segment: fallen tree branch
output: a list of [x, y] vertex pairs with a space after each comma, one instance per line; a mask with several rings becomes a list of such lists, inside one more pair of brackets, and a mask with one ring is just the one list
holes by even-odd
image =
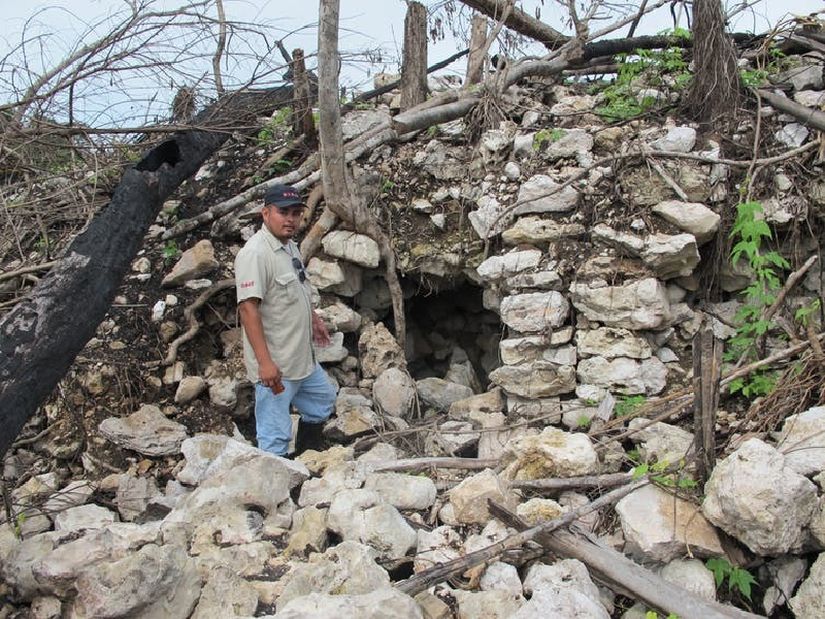
[[593, 487], [600, 488], [606, 488], [626, 484], [632, 480], [632, 473], [628, 472], [588, 476], [583, 476], [564, 478], [555, 478], [528, 480], [515, 480], [509, 483], [513, 489], [521, 489], [555, 491], [560, 491], [579, 488]]
[[763, 89], [758, 90], [759, 95], [773, 107], [794, 117], [802, 123], [808, 126], [821, 131], [825, 131], [825, 113], [814, 108], [810, 108], [769, 90]]
[[[396, 588], [409, 595], [413, 596], [453, 576], [498, 557], [507, 550], [517, 548], [541, 535], [568, 525], [583, 516], [607, 505], [614, 503], [631, 492], [649, 483], [647, 479], [641, 479], [612, 491], [593, 501], [570, 511], [555, 519], [541, 523], [486, 547], [457, 559], [430, 568], [396, 584]], [[495, 504], [491, 502], [491, 509]]]
[[200, 324], [195, 316], [195, 312], [200, 308], [214, 295], [228, 288], [235, 286], [235, 279], [228, 279], [219, 281], [199, 295], [184, 311], [184, 316], [190, 326], [187, 331], [170, 343], [167, 355], [161, 365], [169, 366], [176, 362], [179, 346], [190, 340], [196, 335], [200, 328]]
[[[703, 598], [675, 584], [665, 580], [660, 576], [636, 563], [619, 552], [599, 543], [595, 540], [565, 531], [555, 531], [551, 529], [538, 531], [533, 537], [544, 547], [559, 557], [574, 558], [584, 563], [595, 577], [609, 587], [628, 593], [632, 597], [667, 615], [672, 613], [683, 619], [755, 619], [759, 616]], [[526, 532], [537, 529], [528, 529], [526, 524], [519, 517], [493, 502], [490, 512], [507, 525]]]
[[47, 262], [20, 268], [15, 270], [4, 273], [0, 273], [0, 281], [11, 279], [30, 273], [41, 271], [47, 271], [57, 264], [57, 260]]
[[499, 464], [499, 459], [486, 459], [451, 457], [429, 457], [423, 458], [402, 459], [390, 462], [376, 464], [371, 467], [374, 472], [403, 471], [414, 471], [431, 468], [443, 468], [452, 469], [475, 470], [490, 468], [494, 467]]

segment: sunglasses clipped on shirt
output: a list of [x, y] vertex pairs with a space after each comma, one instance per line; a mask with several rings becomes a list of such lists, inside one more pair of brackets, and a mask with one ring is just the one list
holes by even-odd
[[304, 268], [301, 262], [298, 257], [292, 257], [292, 264], [296, 271], [300, 282], [303, 283], [305, 282], [307, 276]]

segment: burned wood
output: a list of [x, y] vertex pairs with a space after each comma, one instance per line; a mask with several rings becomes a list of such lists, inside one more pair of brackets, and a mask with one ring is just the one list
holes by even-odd
[[715, 439], [716, 414], [719, 400], [719, 385], [722, 357], [722, 346], [714, 334], [710, 321], [706, 320], [695, 336], [692, 345], [693, 353], [694, 429], [694, 447], [697, 464], [697, 474], [701, 480], [707, 481], [715, 465], [716, 454]]
[[[592, 539], [561, 530], [542, 530], [532, 537], [548, 550], [560, 557], [573, 558], [583, 562], [597, 579], [608, 586], [625, 592], [649, 606], [666, 614], [672, 613], [683, 619], [754, 619], [760, 616], [702, 598], [642, 567], [620, 553]], [[491, 512], [504, 523], [525, 533], [536, 528], [528, 529], [526, 524], [514, 514], [496, 504], [491, 504]]]
[[[520, 533], [508, 537], [496, 543], [452, 561], [437, 565], [396, 584], [396, 588], [409, 595], [413, 596], [453, 576], [461, 574], [471, 568], [501, 556], [503, 552], [519, 547], [544, 533], [547, 533], [568, 525], [585, 515], [617, 501], [631, 492], [649, 483], [645, 478], [612, 491], [589, 503], [567, 512], [558, 518], [541, 523], [531, 528], [525, 528]], [[495, 503], [489, 502], [494, 514], [499, 512]]]

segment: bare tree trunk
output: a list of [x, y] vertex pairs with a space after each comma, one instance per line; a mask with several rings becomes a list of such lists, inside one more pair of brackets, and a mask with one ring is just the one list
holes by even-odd
[[401, 84], [401, 110], [405, 111], [421, 103], [426, 99], [427, 89], [427, 39], [426, 8], [420, 2], [409, 2], [405, 21]]
[[225, 93], [224, 89], [220, 65], [226, 42], [226, 22], [223, 4], [223, 0], [215, 0], [218, 15], [219, 29], [219, 33], [216, 50], [212, 60], [216, 90], [219, 97]]
[[700, 121], [716, 124], [733, 115], [738, 107], [740, 95], [740, 84], [735, 50], [732, 42], [725, 31], [724, 13], [720, 0], [693, 0], [694, 76], [686, 101], [686, 107]]
[[294, 91], [293, 116], [293, 133], [296, 137], [303, 134], [305, 138], [305, 144], [309, 147], [314, 149], [317, 145], [317, 134], [312, 113], [312, 103], [310, 87], [305, 65], [303, 49], [294, 49], [293, 54], [293, 60], [292, 64]]
[[486, 43], [487, 39], [487, 18], [482, 15], [477, 14], [472, 17], [471, 35], [466, 77], [464, 87], [478, 83], [482, 80], [484, 66], [486, 58], [487, 47]]
[[385, 268], [385, 278], [391, 294], [395, 324], [395, 337], [402, 349], [404, 348], [405, 330], [404, 300], [396, 269], [395, 256], [388, 237], [372, 214], [362, 197], [354, 194], [347, 184], [338, 94], [338, 69], [339, 65], [338, 44], [339, 0], [321, 0], [319, 8], [319, 102], [320, 116], [319, 127], [321, 167], [325, 201], [328, 209], [343, 220], [348, 222], [359, 232], [371, 237], [378, 243]]

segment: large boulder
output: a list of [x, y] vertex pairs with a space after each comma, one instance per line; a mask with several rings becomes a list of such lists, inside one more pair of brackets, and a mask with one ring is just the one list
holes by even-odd
[[593, 474], [599, 472], [599, 459], [591, 440], [585, 433], [568, 433], [553, 427], [546, 427], [540, 434], [527, 436], [514, 441], [508, 446], [504, 460], [509, 463], [505, 471], [509, 478], [527, 480], [548, 477], [572, 477]]
[[713, 523], [760, 555], [777, 555], [800, 550], [807, 539], [807, 530], [817, 506], [817, 492], [814, 484], [788, 466], [783, 455], [759, 439], [754, 438], [748, 440], [726, 458], [717, 464], [705, 488], [705, 499], [702, 506], [703, 513]]
[[133, 450], [148, 456], [162, 456], [178, 454], [181, 444], [187, 437], [186, 428], [181, 424], [168, 419], [157, 406], [147, 404], [131, 415], [123, 418], [107, 418], [100, 423], [99, 430], [102, 435], [120, 447]]
[[684, 555], [689, 551], [700, 557], [724, 555], [719, 536], [714, 528], [703, 516], [698, 507], [689, 502], [674, 496], [653, 485], [645, 485], [619, 500], [615, 508], [620, 520], [625, 539], [625, 551], [641, 561], [665, 563]]
[[655, 329], [666, 324], [670, 317], [670, 306], [665, 287], [658, 279], [649, 278], [616, 286], [609, 286], [605, 283], [586, 283], [576, 282], [570, 285], [571, 300], [574, 306], [590, 320], [603, 323], [608, 326], [621, 327], [632, 330]]

